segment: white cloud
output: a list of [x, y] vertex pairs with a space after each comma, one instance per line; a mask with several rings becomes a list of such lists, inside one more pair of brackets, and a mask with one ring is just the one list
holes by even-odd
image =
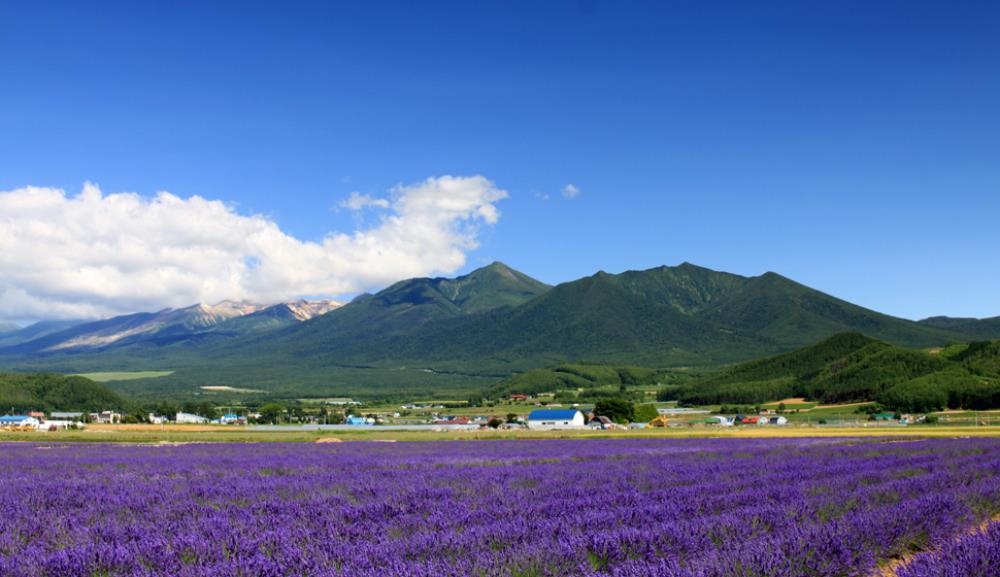
[[354, 194], [344, 204], [349, 207], [377, 206], [384, 209], [376, 225], [349, 233], [332, 232], [318, 242], [300, 240], [282, 231], [276, 223], [265, 216], [239, 214], [231, 204], [195, 196], [185, 199], [163, 191], [150, 199], [131, 193], [106, 194], [89, 182], [75, 197], [59, 189], [28, 187], [0, 193], [0, 320], [107, 316], [122, 313], [233, 299], [274, 302], [310, 295], [341, 295], [379, 287], [406, 277], [452, 273], [465, 264], [467, 252], [477, 247], [478, 226], [495, 224], [500, 216], [495, 204], [508, 195], [484, 177], [442, 176], [411, 185], [399, 185], [391, 190], [392, 201]]
[[352, 192], [349, 197], [341, 202], [339, 206], [352, 210], [360, 210], [368, 206], [383, 208], [389, 208], [390, 202], [386, 199], [376, 198], [369, 195], [364, 195], [357, 192]]
[[563, 197], [570, 199], [577, 197], [581, 193], [580, 189], [573, 184], [568, 184], [564, 186], [561, 192]]

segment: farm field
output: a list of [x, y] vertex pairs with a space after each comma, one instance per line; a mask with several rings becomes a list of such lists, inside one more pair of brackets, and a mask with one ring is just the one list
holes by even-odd
[[290, 442], [313, 442], [325, 439], [349, 441], [443, 441], [447, 440], [624, 439], [660, 438], [664, 439], [717, 438], [721, 439], [875, 437], [932, 438], [977, 437], [1000, 437], [1000, 426], [943, 425], [923, 426], [862, 426], [858, 427], [793, 425], [782, 427], [745, 426], [741, 427], [679, 427], [627, 430], [495, 430], [489, 429], [469, 431], [396, 430], [377, 427], [358, 427], [348, 430], [324, 431], [302, 428], [274, 429], [217, 425], [174, 424], [160, 425], [138, 424], [90, 424], [85, 429], [37, 432], [0, 430], [0, 442], [57, 442], [121, 443]]
[[172, 375], [174, 371], [124, 371], [122, 372], [102, 372], [80, 373], [72, 376], [81, 376], [99, 382], [127, 381], [145, 379], [159, 378]]
[[627, 430], [487, 430], [466, 431], [388, 430], [378, 427], [358, 427], [352, 430], [320, 431], [312, 429], [260, 429], [252, 427], [177, 424], [163, 425], [128, 424], [114, 425], [92, 424], [81, 430], [65, 430], [41, 432], [0, 430], [0, 442], [57, 442], [121, 443], [290, 442], [313, 442], [324, 439], [351, 441], [441, 441], [445, 440], [626, 439], [658, 438], [667, 439], [718, 439], [876, 437], [930, 438], [981, 437], [1000, 437], [1000, 426], [942, 425], [901, 427], [895, 426], [843, 427], [836, 426], [736, 427], [685, 427]]
[[399, 576], [706, 577], [751, 576], [823, 577], [876, 575], [886, 567], [908, 577], [939, 575], [919, 568], [928, 563], [969, 563], [991, 552], [978, 541], [963, 548], [965, 540], [996, 539], [988, 521], [1000, 512], [1000, 440], [987, 438], [895, 441], [883, 439], [651, 439], [503, 442], [140, 445], [108, 444], [76, 445], [24, 443], [2, 445], [0, 477], [0, 574], [7, 576], [198, 576], [221, 575]]

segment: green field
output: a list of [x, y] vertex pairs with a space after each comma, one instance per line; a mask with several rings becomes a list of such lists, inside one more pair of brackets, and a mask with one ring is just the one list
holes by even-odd
[[124, 371], [122, 372], [104, 372], [82, 373], [69, 376], [78, 376], [99, 382], [126, 381], [142, 379], [160, 378], [172, 375], [175, 371]]

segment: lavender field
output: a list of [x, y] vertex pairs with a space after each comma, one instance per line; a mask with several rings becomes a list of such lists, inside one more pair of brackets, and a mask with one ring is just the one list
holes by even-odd
[[137, 446], [8, 444], [0, 446], [0, 576], [461, 576], [772, 577], [872, 575], [885, 562], [925, 550], [899, 572], [906, 577], [977, 575], [975, 567], [996, 561], [997, 530], [973, 534], [970, 530], [1000, 512], [1000, 441], [988, 439], [887, 442], [828, 440], [633, 440]]

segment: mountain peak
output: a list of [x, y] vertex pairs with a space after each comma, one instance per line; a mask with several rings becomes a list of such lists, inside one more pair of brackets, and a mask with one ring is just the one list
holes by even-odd
[[521, 276], [526, 276], [500, 261], [495, 261], [490, 264], [472, 271], [466, 275], [453, 279], [456, 281], [466, 278], [472, 278], [490, 276], [497, 276], [511, 279], [515, 279]]

